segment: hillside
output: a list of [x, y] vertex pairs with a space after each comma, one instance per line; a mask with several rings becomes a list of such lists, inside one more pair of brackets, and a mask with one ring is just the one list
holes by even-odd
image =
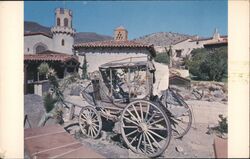
[[[77, 32], [74, 39], [75, 39], [75, 43], [87, 42], [98, 41], [109, 40], [113, 39], [113, 37], [105, 35], [103, 35], [91, 32]], [[49, 27], [43, 26], [35, 22], [25, 21], [24, 24], [24, 31], [25, 33], [40, 32], [44, 32], [50, 34], [51, 34], [50, 29]]]
[[43, 26], [35, 22], [27, 21], [25, 21], [24, 24], [24, 33], [40, 32], [50, 33], [50, 28], [48, 27]]
[[154, 33], [147, 35], [134, 39], [135, 41], [140, 42], [146, 44], [152, 44], [156, 46], [160, 46], [164, 47], [169, 46], [169, 45], [185, 39], [192, 36], [189, 35], [176, 33], [168, 32], [156, 32], [158, 33]]

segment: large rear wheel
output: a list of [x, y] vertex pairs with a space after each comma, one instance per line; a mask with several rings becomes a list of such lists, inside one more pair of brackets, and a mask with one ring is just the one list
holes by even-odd
[[171, 114], [171, 120], [172, 134], [174, 138], [181, 138], [185, 135], [186, 135], [189, 130], [190, 130], [192, 123], [192, 113], [190, 108], [186, 102], [184, 100], [180, 94], [173, 92], [173, 90], [169, 90], [163, 95], [166, 97], [161, 97], [161, 102], [163, 103], [165, 102], [166, 107]]
[[161, 155], [165, 151], [169, 144], [171, 137], [171, 126], [168, 118], [166, 114], [163, 109], [159, 106], [151, 102], [144, 100], [138, 100], [132, 102], [126, 106], [122, 113], [121, 120], [121, 130], [123, 138], [128, 147], [133, 151], [137, 153], [143, 154], [149, 157], [155, 157]]

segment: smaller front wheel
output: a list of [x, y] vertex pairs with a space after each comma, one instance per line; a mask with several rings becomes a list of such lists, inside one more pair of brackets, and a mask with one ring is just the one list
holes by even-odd
[[98, 137], [102, 128], [102, 122], [101, 118], [99, 114], [96, 110], [96, 109], [90, 106], [87, 106], [82, 108], [79, 114], [79, 123], [82, 133], [87, 136], [94, 139]]

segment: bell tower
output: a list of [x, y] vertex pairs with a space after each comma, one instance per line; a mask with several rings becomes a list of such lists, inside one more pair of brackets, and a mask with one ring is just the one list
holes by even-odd
[[73, 49], [75, 30], [72, 26], [72, 20], [73, 18], [72, 11], [68, 9], [62, 8], [57, 8], [55, 11], [55, 23], [54, 27], [51, 28], [51, 31], [53, 35], [54, 51], [69, 54], [73, 54], [72, 47]]
[[213, 40], [214, 39], [219, 41], [220, 39], [220, 35], [217, 28], [215, 28], [213, 36]]
[[122, 26], [120, 26], [116, 28], [114, 32], [114, 40], [119, 41], [124, 41], [128, 40], [128, 31]]

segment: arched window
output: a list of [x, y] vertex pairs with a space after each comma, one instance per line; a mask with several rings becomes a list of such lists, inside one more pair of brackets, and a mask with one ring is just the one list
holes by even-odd
[[40, 53], [46, 50], [46, 48], [44, 46], [40, 45], [39, 45], [35, 48], [36, 52], [36, 53]]
[[64, 18], [64, 26], [67, 27], [68, 27], [68, 19], [66, 18]]
[[57, 18], [57, 26], [60, 26], [60, 18]]
[[64, 42], [65, 44], [64, 39], [62, 39], [61, 44], [63, 46], [64, 46]]

